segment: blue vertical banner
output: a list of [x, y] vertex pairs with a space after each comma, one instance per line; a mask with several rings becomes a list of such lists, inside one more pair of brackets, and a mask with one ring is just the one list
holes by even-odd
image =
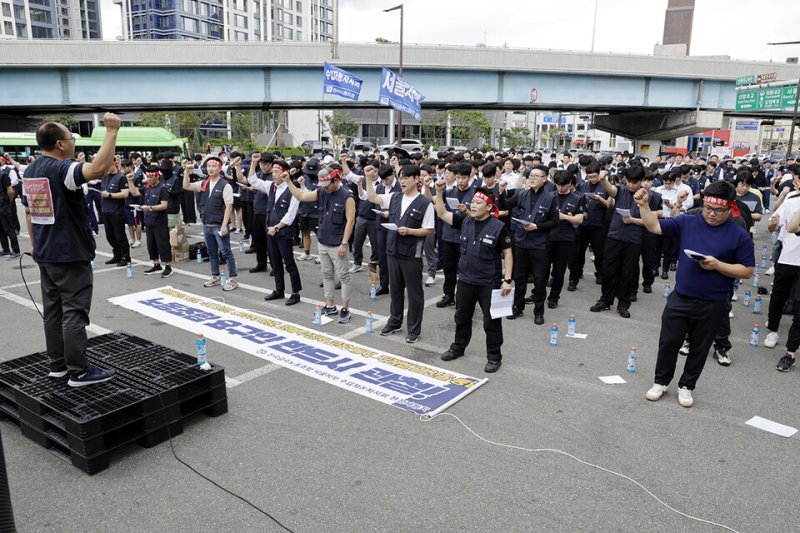
[[331, 65], [325, 62], [324, 69], [323, 94], [335, 94], [354, 101], [358, 100], [363, 81], [347, 71]]
[[379, 91], [379, 104], [390, 106], [397, 110], [411, 115], [417, 120], [421, 120], [421, 104], [424, 100], [424, 96], [405, 80], [384, 66], [382, 70], [380, 90]]

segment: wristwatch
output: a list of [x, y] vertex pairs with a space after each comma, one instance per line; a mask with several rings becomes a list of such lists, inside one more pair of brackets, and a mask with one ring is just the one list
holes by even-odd
[[504, 284], [505, 283], [509, 283], [508, 284], [512, 283], [513, 279], [509, 279], [511, 278], [507, 279], [503, 279]]

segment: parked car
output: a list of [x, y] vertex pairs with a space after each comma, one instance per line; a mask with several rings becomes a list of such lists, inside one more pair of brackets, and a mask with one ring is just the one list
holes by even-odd
[[457, 153], [466, 151], [469, 149], [465, 146], [455, 145], [441, 145], [443, 146], [439, 146], [437, 151], [442, 152], [449, 151], [451, 150]]
[[365, 148], [371, 151], [375, 148], [373, 144], [369, 142], [358, 141], [353, 143], [347, 147], [347, 151], [351, 152], [355, 152], [360, 154], [363, 150]]
[[[400, 147], [409, 152], [420, 152], [424, 150], [424, 146], [420, 140], [412, 139], [402, 139], [401, 142]], [[377, 148], [382, 151], [386, 151], [391, 148], [395, 148], [397, 146], [395, 142], [391, 144], [381, 145]]]

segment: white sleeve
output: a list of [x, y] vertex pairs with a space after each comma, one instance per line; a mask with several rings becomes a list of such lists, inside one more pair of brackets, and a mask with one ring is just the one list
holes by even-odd
[[280, 223], [284, 224], [284, 226], [290, 226], [294, 221], [296, 217], [298, 211], [299, 205], [299, 200], [292, 195], [290, 202], [287, 212], [281, 220]]
[[[223, 188], [223, 200], [225, 205], [232, 205], [234, 201], [233, 192], [232, 186], [230, 184], [226, 184]], [[219, 179], [224, 179], [223, 177]]]
[[256, 176], [250, 176], [248, 180], [249, 185], [258, 191], [265, 194], [269, 194], [270, 189], [272, 184], [272, 180], [266, 181], [262, 180]]
[[693, 194], [693, 192], [689, 186], [684, 184], [680, 184], [688, 189], [688, 193], [687, 198], [683, 201], [682, 205], [685, 210], [688, 210], [692, 208], [694, 203]]
[[386, 194], [379, 194], [378, 196], [380, 197], [382, 210], [383, 209], [388, 209], [391, 201], [392, 196], [396, 193], [388, 193]]
[[435, 226], [434, 210], [432, 204], [428, 204], [428, 205], [425, 211], [422, 223], [421, 228], [426, 229], [433, 229]]
[[76, 184], [75, 173], [81, 163], [75, 162], [69, 166], [64, 182], [66, 188], [71, 191], [75, 191], [78, 189], [79, 185]]

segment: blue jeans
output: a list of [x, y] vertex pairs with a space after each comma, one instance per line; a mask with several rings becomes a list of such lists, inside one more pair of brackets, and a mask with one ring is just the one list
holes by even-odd
[[233, 278], [237, 277], [237, 272], [236, 265], [230, 245], [230, 235], [229, 233], [222, 237], [219, 233], [221, 229], [221, 225], [204, 225], [204, 238], [208, 253], [211, 265], [211, 272], [212, 276], [220, 276], [220, 267], [219, 256], [221, 253], [227, 263], [229, 277]]

